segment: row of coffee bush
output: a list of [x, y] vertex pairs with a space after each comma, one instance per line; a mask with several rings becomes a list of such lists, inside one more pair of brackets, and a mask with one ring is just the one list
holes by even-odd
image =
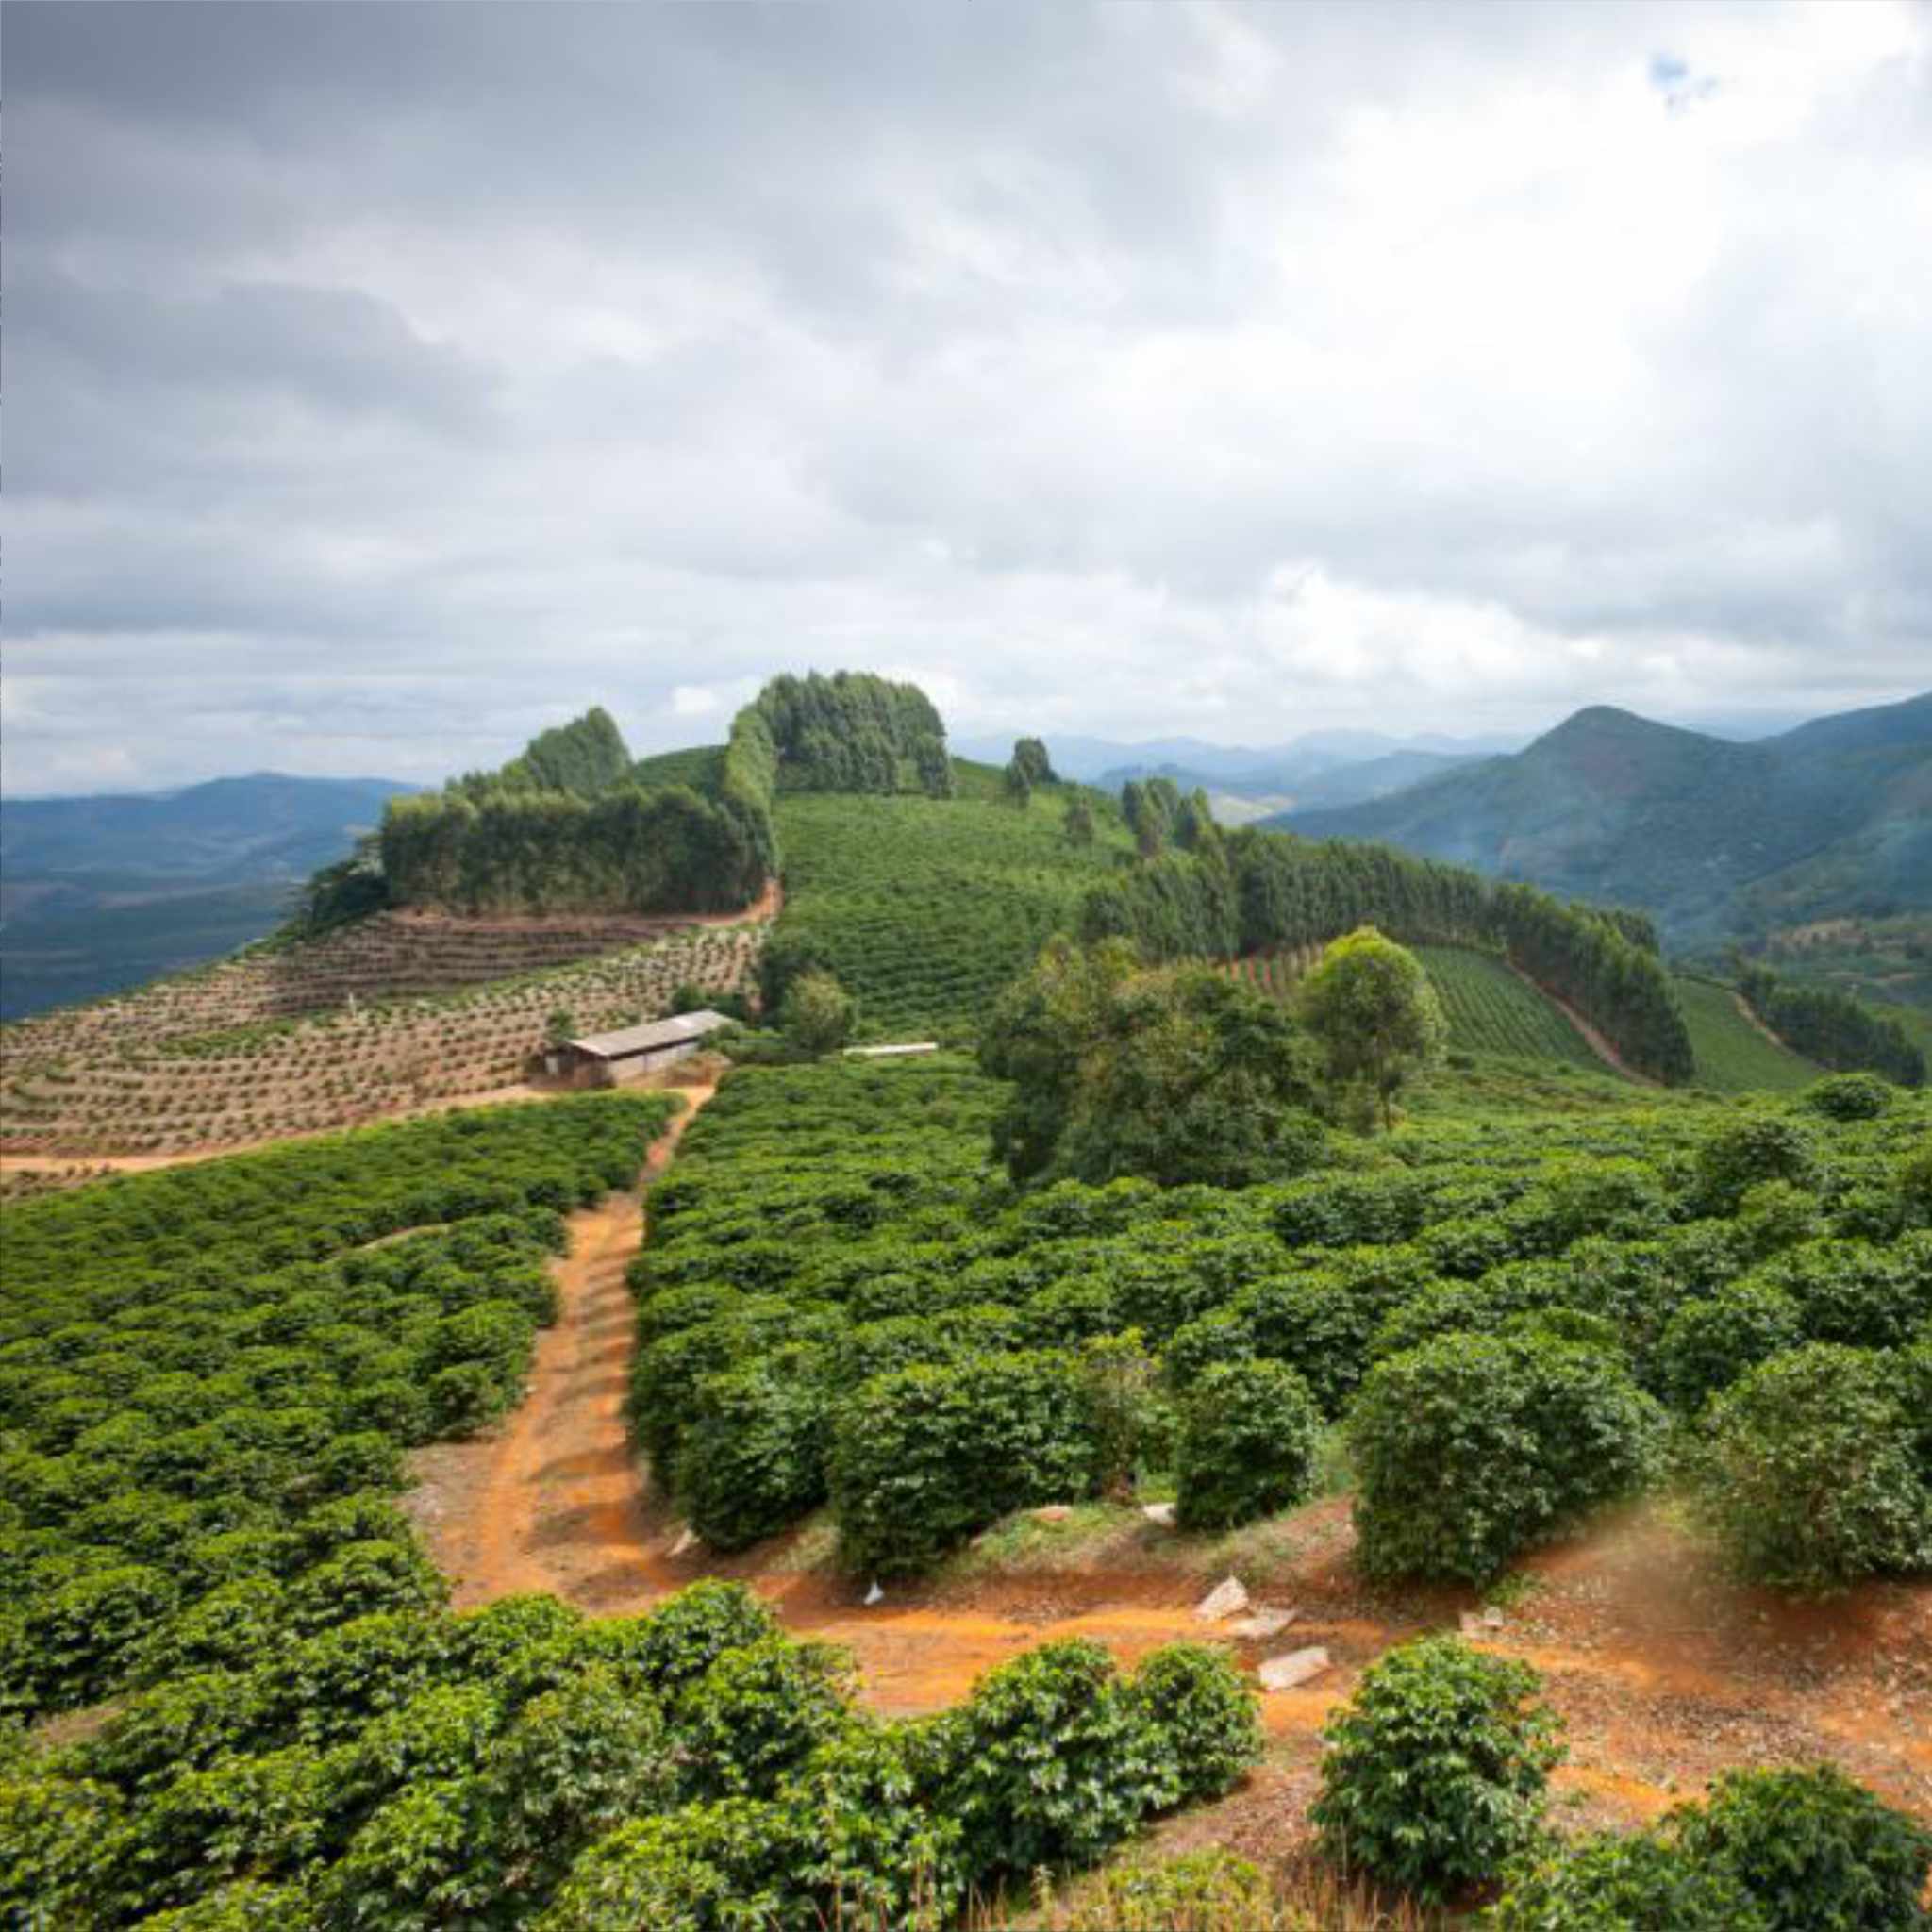
[[461, 1616], [425, 1607], [375, 1611], [173, 1678], [128, 1700], [93, 1738], [49, 1754], [0, 1762], [0, 1910], [52, 1928], [144, 1924], [153, 1928], [540, 1926], [546, 1932], [702, 1932], [727, 1926], [806, 1932], [832, 1924], [935, 1928], [1012, 1876], [1095, 1859], [1157, 1814], [1225, 1790], [1260, 1754], [1254, 1693], [1224, 1650], [1176, 1643], [1124, 1676], [1096, 1645], [1047, 1645], [988, 1675], [963, 1704], [932, 1720], [886, 1724], [856, 1708], [849, 1660], [832, 1646], [791, 1640], [742, 1586], [700, 1582], [641, 1617], [590, 1622], [551, 1597], [511, 1598]]
[[[1411, 1127], [1339, 1169], [1244, 1191], [1131, 1183], [1014, 1192], [988, 1164], [986, 1132], [998, 1091], [961, 1063], [744, 1070], [690, 1135], [631, 1277], [641, 1302], [632, 1404], [640, 1441], [709, 1542], [737, 1549], [830, 1500], [849, 1563], [873, 1574], [920, 1568], [1011, 1508], [1124, 1491], [1156, 1466], [1179, 1475], [1182, 1522], [1227, 1524], [1306, 1494], [1319, 1427], [1342, 1423], [1357, 1457], [1360, 1561], [1374, 1574], [1485, 1577], [1591, 1507], [1681, 1471], [1741, 1559], [1772, 1581], [1807, 1585], [1932, 1562], [1932, 1465], [1924, 1421], [1932, 1311], [1932, 1109], [1864, 1075], [1826, 1082], [1787, 1107], [1668, 1101], [1603, 1114]], [[1797, 1468], [1817, 1468], [1844, 1445], [1834, 1407], [1864, 1431], [1841, 1537], [1803, 1530]]]
[[556, 1313], [547, 1257], [563, 1247], [562, 1212], [629, 1181], [676, 1103], [652, 1096], [582, 1099], [435, 1118], [154, 1174], [126, 1176], [6, 1209], [0, 1242], [0, 1714], [68, 1707], [190, 1669], [226, 1665], [351, 1616], [438, 1601], [442, 1589], [389, 1498], [404, 1485], [404, 1450], [432, 1438], [470, 1434], [504, 1412], [524, 1387], [535, 1331]]

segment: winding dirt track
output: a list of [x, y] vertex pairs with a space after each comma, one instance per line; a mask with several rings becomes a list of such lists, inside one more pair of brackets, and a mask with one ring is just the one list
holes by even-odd
[[[704, 1574], [740, 1577], [767, 1597], [792, 1629], [844, 1643], [855, 1653], [866, 1699], [887, 1714], [925, 1712], [957, 1701], [986, 1670], [1048, 1637], [1092, 1636], [1127, 1662], [1162, 1642], [1214, 1634], [1191, 1611], [1208, 1584], [1234, 1568], [1259, 1600], [1298, 1609], [1297, 1622], [1270, 1646], [1240, 1645], [1246, 1662], [1291, 1646], [1324, 1644], [1336, 1666], [1307, 1688], [1264, 1698], [1270, 1760], [1241, 1793], [1170, 1828], [1181, 1843], [1205, 1838], [1257, 1854], [1278, 1850], [1313, 1792], [1321, 1722], [1382, 1650], [1425, 1629], [1452, 1626], [1475, 1600], [1453, 1590], [1371, 1593], [1355, 1574], [1346, 1498], [1330, 1498], [1218, 1547], [1176, 1537], [1126, 1511], [1102, 1530], [1039, 1531], [1024, 1562], [966, 1561], [927, 1588], [894, 1587], [875, 1607], [833, 1566], [824, 1531], [805, 1529], [732, 1559], [677, 1547], [683, 1524], [649, 1485], [627, 1436], [624, 1408], [633, 1341], [633, 1309], [623, 1274], [643, 1232], [642, 1197], [628, 1192], [573, 1217], [570, 1256], [557, 1264], [563, 1316], [541, 1340], [528, 1399], [493, 1440], [419, 1451], [412, 1510], [463, 1607], [526, 1591], [551, 1591], [594, 1614], [634, 1613]], [[1823, 1605], [1795, 1605], [1731, 1584], [1659, 1506], [1607, 1520], [1587, 1538], [1530, 1560], [1523, 1600], [1477, 1641], [1537, 1664], [1569, 1729], [1572, 1761], [1557, 1776], [1586, 1822], [1628, 1824], [1656, 1816], [1726, 1765], [1829, 1757], [1932, 1822], [1932, 1583], [1873, 1585]], [[689, 1112], [653, 1150], [645, 1185], [667, 1164]]]

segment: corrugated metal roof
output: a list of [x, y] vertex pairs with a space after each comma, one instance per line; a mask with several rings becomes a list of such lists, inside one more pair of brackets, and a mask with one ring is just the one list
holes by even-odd
[[597, 1035], [570, 1039], [566, 1043], [574, 1049], [602, 1058], [621, 1058], [685, 1042], [732, 1024], [727, 1016], [707, 1009]]

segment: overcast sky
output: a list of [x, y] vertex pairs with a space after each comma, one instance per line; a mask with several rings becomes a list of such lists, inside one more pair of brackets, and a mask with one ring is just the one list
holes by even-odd
[[1592, 700], [1665, 715], [1835, 709], [1932, 687], [1932, 8], [1914, 0], [1779, 4], [1055, 5], [38, 5], [8, 0], [6, 787], [12, 792], [158, 785], [249, 768], [427, 778], [504, 758], [535, 729], [602, 701], [640, 749], [721, 738], [732, 708], [775, 670], [867, 666], [918, 678], [959, 732], [1024, 728], [1263, 743], [1332, 724], [1461, 732], [1539, 727]]

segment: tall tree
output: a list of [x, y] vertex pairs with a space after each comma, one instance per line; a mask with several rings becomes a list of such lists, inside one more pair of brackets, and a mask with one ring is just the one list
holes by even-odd
[[1016, 741], [1011, 761], [1024, 773], [1030, 785], [1036, 787], [1058, 782], [1051, 765], [1047, 746], [1038, 737], [1025, 737]]
[[1384, 1131], [1392, 1126], [1394, 1098], [1412, 1074], [1441, 1058], [1448, 1029], [1435, 991], [1416, 956], [1370, 926], [1364, 926], [1329, 945], [1302, 986], [1298, 1002], [1301, 1016], [1325, 1052], [1331, 1083], [1340, 1094], [1354, 1091], [1371, 1097], [1379, 1108]]

